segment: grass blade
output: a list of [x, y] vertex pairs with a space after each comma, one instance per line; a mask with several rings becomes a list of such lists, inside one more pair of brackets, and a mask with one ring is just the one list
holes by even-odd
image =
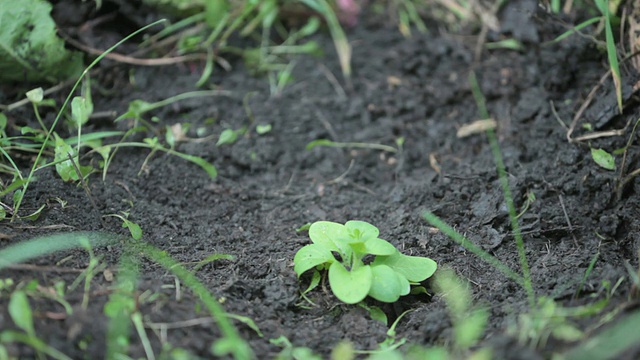
[[229, 320], [225, 312], [218, 301], [204, 285], [197, 279], [195, 275], [164, 252], [144, 242], [138, 242], [136, 245], [137, 250], [153, 261], [159, 264], [170, 271], [180, 279], [184, 285], [191, 289], [201, 300], [209, 311], [211, 315], [216, 321], [224, 338], [219, 340], [220, 344], [224, 344], [224, 349], [230, 352], [235, 359], [250, 359], [255, 357], [250, 347], [239, 335], [236, 329]]
[[422, 215], [429, 224], [437, 228], [454, 241], [486, 262], [491, 265], [506, 276], [520, 285], [524, 287], [526, 283], [522, 276], [513, 271], [512, 269], [505, 265], [492, 255], [485, 251], [480, 247], [470, 241], [465, 237], [443, 221], [434, 214], [426, 210]]
[[76, 233], [63, 233], [41, 237], [22, 242], [12, 245], [0, 250], [0, 270], [15, 264], [38, 257], [51, 254], [58, 251], [76, 248], [83, 248], [88, 242], [93, 247], [117, 243], [119, 239], [116, 235], [107, 233], [93, 232], [80, 232]]
[[[501, 151], [494, 130], [489, 128], [486, 132], [493, 155], [506, 203], [513, 233], [518, 251], [520, 265], [523, 276], [523, 285], [528, 297], [530, 306], [532, 309], [536, 302], [531, 279], [531, 276], [523, 240], [518, 221], [517, 211], [513, 200]], [[478, 83], [474, 71], [469, 73], [469, 83], [480, 114], [485, 119], [490, 118], [486, 105], [486, 101]]]

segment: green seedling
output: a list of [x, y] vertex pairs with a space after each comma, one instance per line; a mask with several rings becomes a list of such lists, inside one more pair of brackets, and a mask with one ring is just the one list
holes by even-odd
[[614, 156], [605, 150], [601, 149], [591, 148], [591, 155], [596, 164], [603, 168], [607, 170], [615, 171], [616, 167], [615, 164], [615, 160]]
[[288, 338], [283, 335], [279, 336], [281, 337], [271, 339], [268, 341], [272, 344], [282, 348], [282, 350], [276, 355], [275, 360], [320, 360], [323, 358], [321, 356], [314, 353], [310, 348], [306, 347], [297, 347], [292, 344]]
[[520, 212], [517, 216], [518, 219], [523, 216], [536, 199], [535, 193], [532, 191], [527, 191], [525, 195], [525, 198], [524, 203], [521, 208]]
[[229, 128], [222, 131], [216, 144], [216, 146], [219, 146], [227, 144], [232, 144], [237, 141], [238, 137], [244, 134], [245, 134], [246, 130], [248, 130], [244, 126], [239, 129], [235, 130]]
[[143, 233], [141, 228], [138, 224], [128, 220], [129, 214], [130, 213], [122, 211], [121, 213], [122, 215], [117, 214], [113, 214], [105, 215], [105, 217], [114, 217], [120, 219], [122, 222], [122, 227], [128, 229], [131, 235], [134, 240], [141, 240]]
[[[374, 226], [362, 221], [348, 221], [345, 225], [326, 221], [319, 221], [310, 226], [309, 235], [313, 243], [300, 249], [294, 257], [294, 270], [299, 277], [308, 270], [328, 270], [329, 283], [333, 292], [338, 299], [348, 304], [358, 303], [368, 296], [383, 302], [396, 302], [400, 296], [409, 294], [411, 286], [427, 279], [434, 273], [437, 267], [436, 262], [428, 258], [403, 255], [388, 241], [378, 238], [379, 230]], [[367, 264], [362, 260], [369, 255], [374, 257], [373, 261]]]

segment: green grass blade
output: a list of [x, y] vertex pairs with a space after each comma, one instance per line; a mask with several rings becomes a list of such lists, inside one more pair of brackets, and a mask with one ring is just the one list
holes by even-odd
[[253, 352], [249, 345], [240, 337], [236, 329], [229, 320], [220, 304], [207, 288], [197, 279], [195, 275], [164, 252], [147, 243], [139, 242], [136, 245], [137, 250], [153, 261], [159, 264], [177, 276], [183, 284], [192, 290], [201, 300], [207, 308], [212, 316], [216, 321], [224, 338], [219, 340], [235, 359], [249, 359], [254, 358]]
[[520, 285], [524, 287], [525, 285], [525, 281], [522, 276], [515, 272], [492, 255], [485, 251], [480, 247], [470, 241], [465, 237], [443, 221], [434, 214], [428, 211], [424, 211], [423, 216], [428, 223], [437, 228], [454, 241], [486, 262], [491, 265], [506, 276]]
[[550, 43], [556, 43], [568, 37], [586, 27], [597, 22], [601, 21], [603, 19], [599, 16], [598, 16], [585, 21], [577, 25], [565, 32], [561, 34], [557, 37], [549, 42]]
[[51, 254], [58, 251], [76, 248], [83, 248], [88, 242], [93, 247], [117, 243], [119, 238], [114, 234], [95, 232], [80, 232], [76, 233], [63, 233], [36, 238], [15, 244], [7, 247], [0, 250], [0, 270], [9, 266], [35, 258], [42, 256]]
[[608, 1], [596, 1], [602, 13], [605, 21], [605, 38], [609, 64], [613, 79], [616, 93], [618, 108], [621, 114], [623, 110], [622, 99], [622, 92], [621, 75], [618, 61], [615, 41], [613, 33], [609, 10]]
[[135, 294], [139, 271], [138, 262], [139, 260], [131, 250], [131, 248], [126, 248], [124, 253], [120, 261], [117, 284], [108, 301], [104, 308], [104, 313], [110, 320], [107, 328], [106, 341], [106, 354], [105, 359], [115, 359], [128, 353], [131, 325], [131, 314], [136, 310], [136, 301]]
[[[518, 220], [517, 211], [513, 199], [509, 185], [508, 178], [501, 151], [495, 133], [491, 128], [486, 131], [496, 165], [498, 174], [504, 195], [515, 240], [524, 281], [523, 285], [528, 297], [530, 307], [533, 308], [536, 302], [531, 279], [531, 276], [523, 240]], [[480, 114], [485, 119], [490, 118], [486, 105], [486, 101], [478, 83], [474, 71], [469, 73], [469, 83]]]
[[351, 76], [351, 54], [352, 50], [346, 36], [334, 11], [326, 0], [299, 0], [304, 4], [323, 15], [327, 23], [338, 55], [341, 68], [345, 79], [349, 80]]
[[6, 330], [0, 333], [0, 343], [6, 343], [19, 342], [29, 346], [37, 351], [45, 354], [54, 359], [59, 360], [71, 360], [71, 358], [58, 350], [48, 345], [42, 340], [36, 337], [27, 335], [27, 334], [15, 331]]
[[574, 295], [574, 299], [578, 298], [583, 287], [586, 281], [590, 275], [600, 254], [598, 251], [593, 257], [590, 262], [588, 267]]
[[168, 153], [179, 157], [183, 159], [191, 162], [201, 167], [208, 174], [211, 179], [215, 179], [217, 176], [217, 171], [216, 167], [205, 160], [197, 156], [182, 153], [174, 151], [168, 151]]

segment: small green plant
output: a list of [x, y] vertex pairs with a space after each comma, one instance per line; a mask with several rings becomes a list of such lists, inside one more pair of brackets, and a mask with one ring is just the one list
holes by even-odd
[[[358, 303], [368, 296], [383, 302], [396, 302], [400, 296], [409, 294], [410, 287], [430, 277], [437, 268], [436, 262], [428, 258], [403, 255], [389, 242], [378, 237], [380, 231], [374, 225], [361, 221], [349, 221], [344, 225], [334, 222], [320, 221], [312, 224], [309, 230], [309, 235], [313, 243], [305, 246], [298, 251], [294, 258], [294, 269], [299, 277], [308, 270], [314, 269], [314, 277], [318, 277], [315, 273], [324, 269], [328, 270], [329, 283], [333, 292], [338, 299], [349, 304]], [[363, 260], [368, 256], [373, 256], [374, 260], [367, 264]]]

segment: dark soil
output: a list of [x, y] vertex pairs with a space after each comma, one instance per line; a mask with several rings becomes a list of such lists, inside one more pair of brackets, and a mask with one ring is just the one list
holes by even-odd
[[[631, 133], [571, 144], [550, 106], [567, 125], [607, 70], [606, 54], [585, 37], [575, 36], [555, 44], [544, 44], [566, 30], [554, 19], [516, 1], [500, 14], [504, 34], [489, 32], [489, 41], [512, 35], [525, 43], [525, 51], [486, 50], [478, 64], [474, 64], [475, 36], [457, 36], [433, 27], [429, 33], [406, 38], [380, 20], [362, 23], [347, 34], [354, 48], [352, 90], [345, 86], [346, 98], [327, 73], [341, 74], [329, 37], [319, 37], [328, 56], [300, 59], [294, 71], [295, 81], [278, 96], [271, 96], [266, 79], [250, 77], [241, 62], [232, 59], [233, 71], [215, 70], [210, 87], [232, 91], [231, 96], [186, 100], [152, 113], [160, 119], [159, 127], [190, 122], [192, 130], [204, 126], [207, 135], [249, 125], [250, 131], [233, 144], [216, 147], [215, 141], [181, 143], [178, 150], [205, 158], [216, 166], [220, 175], [213, 181], [198, 167], [175, 156], [156, 154], [143, 166], [148, 150], [121, 148], [104, 181], [97, 174], [90, 177], [91, 192], [100, 213], [96, 213], [82, 187], [61, 181], [52, 169], [42, 171], [26, 195], [25, 213], [47, 203], [44, 213], [36, 222], [2, 223], [2, 247], [40, 235], [69, 230], [103, 230], [126, 234], [116, 219], [100, 216], [127, 211], [144, 232], [144, 239], [183, 263], [196, 262], [214, 253], [234, 255], [235, 260], [217, 260], [195, 273], [222, 302], [227, 312], [253, 318], [264, 337], [239, 322], [235, 325], [260, 358], [273, 358], [281, 349], [268, 341], [284, 335], [296, 346], [307, 346], [326, 357], [340, 340], [350, 340], [358, 350], [373, 350], [386, 338], [388, 327], [370, 317], [363, 308], [341, 304], [328, 290], [320, 287], [308, 294], [315, 307], [301, 300], [300, 293], [309, 280], [297, 281], [292, 262], [295, 252], [310, 241], [305, 232], [296, 233], [295, 229], [309, 222], [363, 220], [378, 226], [382, 236], [407, 254], [431, 257], [443, 268], [450, 268], [470, 283], [475, 303], [491, 309], [483, 344], [493, 346], [496, 358], [545, 358], [569, 345], [554, 341], [534, 349], [519, 343], [507, 329], [528, 306], [525, 290], [433, 228], [421, 216], [428, 209], [513, 269], [519, 269], [517, 252], [492, 151], [484, 133], [458, 139], [457, 129], [480, 118], [468, 81], [470, 70], [475, 70], [489, 110], [498, 123], [497, 134], [516, 206], [520, 209], [528, 192], [537, 198], [520, 219], [535, 292], [569, 306], [588, 304], [608, 296], [602, 285], [623, 279], [603, 313], [576, 321], [581, 329], [590, 330], [606, 312], [630, 302], [633, 289], [625, 263], [637, 269], [640, 243], [639, 180], [633, 179], [621, 191], [617, 191], [622, 156], [617, 157], [618, 172], [604, 170], [591, 159], [589, 146], [612, 150], [624, 147]], [[107, 319], [102, 309], [114, 284], [98, 275], [91, 284], [89, 309], [81, 310], [82, 285], [65, 297], [75, 309], [72, 316], [60, 316], [65, 310], [53, 300], [33, 300], [36, 332], [43, 340], [73, 358], [98, 358], [104, 354]], [[95, 111], [125, 112], [130, 100], [156, 101], [194, 89], [203, 67], [200, 63], [160, 67], [113, 68], [95, 83], [115, 91], [111, 96], [94, 89]], [[392, 305], [382, 306], [392, 321], [405, 310], [412, 310], [397, 323], [397, 338], [428, 346], [451, 343], [451, 325], [443, 298], [437, 294], [409, 296]], [[184, 288], [178, 300], [175, 277], [153, 262], [145, 262], [138, 290], [157, 294], [156, 300], [140, 304], [146, 322], [173, 323], [207, 316], [192, 293]], [[88, 263], [86, 251], [66, 251], [32, 261], [35, 267], [16, 267], [0, 272], [0, 277], [23, 283], [35, 279], [44, 287], [61, 280], [70, 285]], [[639, 107], [630, 103], [623, 115], [614, 116], [616, 103], [611, 80], [607, 79], [582, 117], [573, 136], [581, 135], [583, 123], [591, 123], [598, 130], [620, 128], [640, 115]], [[219, 333], [214, 323], [167, 330], [167, 342], [205, 358]], [[315, 139], [394, 145], [399, 136], [405, 139], [401, 153], [319, 147], [306, 151], [305, 146]], [[122, 247], [95, 248], [95, 252], [116, 272]], [[125, 129], [130, 124], [105, 121], [92, 124], [84, 131]], [[30, 108], [9, 113], [10, 121], [20, 124], [34, 122]], [[6, 310], [7, 291], [1, 294], [0, 329], [14, 328]], [[595, 253], [600, 255], [577, 300], [573, 298]], [[639, 166], [635, 142], [627, 156], [625, 174]], [[34, 356], [30, 348], [15, 345], [9, 352], [22, 359]], [[622, 64], [626, 90], [634, 83], [635, 73], [628, 64]], [[132, 358], [145, 356], [138, 337], [132, 335]], [[147, 331], [157, 355], [161, 351], [161, 334]], [[256, 135], [256, 124], [272, 124], [269, 134]], [[136, 84], [127, 80], [131, 70]], [[253, 120], [242, 102], [247, 101]]]

